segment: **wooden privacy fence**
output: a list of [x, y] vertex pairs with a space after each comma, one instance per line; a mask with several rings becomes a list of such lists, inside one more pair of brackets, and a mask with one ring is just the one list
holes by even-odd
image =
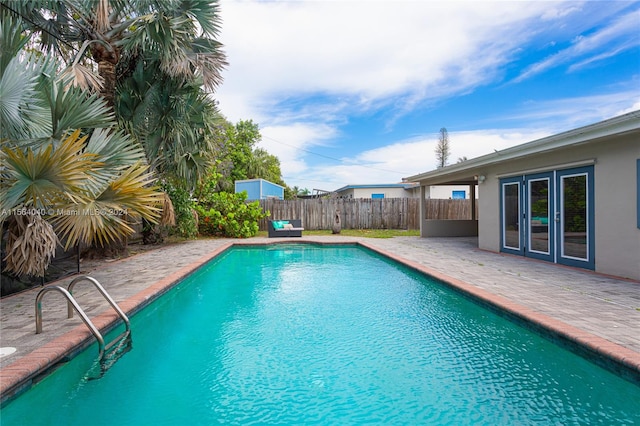
[[[261, 230], [267, 230], [267, 219], [301, 219], [304, 227], [309, 230], [331, 229], [335, 216], [336, 210], [340, 212], [341, 228], [346, 229], [419, 229], [419, 199], [415, 198], [357, 199], [326, 198], [311, 199], [279, 200], [275, 199], [259, 200], [262, 209], [271, 213], [269, 217], [260, 221], [259, 226]], [[471, 219], [471, 200], [428, 199], [426, 203], [426, 219]]]

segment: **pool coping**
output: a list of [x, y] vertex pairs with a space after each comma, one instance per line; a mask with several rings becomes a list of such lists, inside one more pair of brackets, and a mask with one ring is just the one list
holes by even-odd
[[[473, 300], [496, 313], [500, 314], [574, 352], [594, 363], [640, 386], [640, 354], [634, 351], [505, 298], [375, 246], [365, 241], [347, 241], [327, 242], [284, 239], [276, 241], [230, 241], [214, 249], [202, 257], [119, 303], [120, 307], [129, 317], [143, 309], [207, 263], [234, 246], [263, 246], [287, 244], [307, 244], [325, 246], [347, 245], [363, 247], [414, 270], [432, 277], [460, 294]], [[70, 331], [0, 369], [0, 404], [4, 406], [65, 362], [95, 342], [94, 336], [83, 323]], [[121, 324], [121, 319], [112, 309], [106, 311], [90, 319], [104, 335]]]

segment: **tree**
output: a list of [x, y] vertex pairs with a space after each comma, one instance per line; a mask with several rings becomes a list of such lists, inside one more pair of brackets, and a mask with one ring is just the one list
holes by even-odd
[[[30, 31], [37, 35], [43, 51], [53, 53], [67, 64], [65, 72], [75, 84], [98, 91], [115, 113], [120, 127], [132, 136], [130, 142], [142, 146], [151, 169], [160, 179], [164, 188], [171, 188], [174, 196], [191, 192], [206, 173], [214, 157], [215, 123], [220, 117], [214, 102], [203, 88], [211, 92], [222, 82], [221, 71], [227, 64], [222, 46], [216, 39], [221, 24], [217, 0], [108, 0], [88, 1], [66, 0], [22, 0], [18, 2], [1, 2], [1, 7], [24, 17]], [[187, 217], [184, 204], [178, 217]], [[151, 229], [150, 224], [145, 223], [145, 229]]]
[[[224, 191], [233, 192], [234, 184], [235, 181], [248, 179], [253, 155], [253, 147], [261, 138], [258, 125], [251, 120], [241, 120], [235, 125], [227, 121], [222, 127], [218, 133], [217, 144], [217, 151], [215, 155], [217, 162], [216, 167], [219, 174], [218, 189]], [[254, 167], [259, 166], [254, 163]]]
[[39, 58], [23, 51], [28, 40], [21, 31], [22, 23], [10, 15], [2, 13], [0, 23], [0, 119], [0, 162], [3, 168], [0, 183], [0, 223], [7, 224], [7, 270], [20, 274], [43, 276], [55, 249], [58, 239], [62, 240], [67, 248], [79, 242], [105, 244], [134, 233], [127, 220], [144, 218], [156, 222], [162, 195], [151, 185], [153, 180], [147, 170], [142, 149], [121, 132], [116, 130], [113, 115], [104, 100], [77, 87], [70, 86], [68, 78], [56, 76], [60, 65], [52, 56]]
[[281, 175], [280, 160], [274, 155], [270, 154], [265, 150], [261, 148], [257, 148], [253, 150], [248, 166], [248, 173], [247, 177], [250, 179], [261, 178], [280, 185], [285, 186], [284, 182]]
[[206, 173], [212, 161], [215, 150], [215, 129], [223, 120], [213, 100], [202, 91], [197, 83], [179, 82], [162, 74], [158, 69], [153, 69], [154, 63], [144, 67], [142, 61], [132, 75], [119, 86], [117, 112], [122, 126], [144, 147], [147, 159], [152, 169], [165, 180], [182, 180], [186, 190], [192, 190]]
[[222, 80], [221, 71], [227, 64], [221, 45], [216, 39], [221, 25], [217, 0], [135, 0], [121, 1], [111, 0], [89, 1], [61, 0], [24, 0], [10, 4], [2, 3], [3, 7], [20, 14], [36, 33], [40, 34], [40, 42], [44, 51], [53, 51], [65, 60], [72, 69], [70, 73], [75, 76], [88, 76], [93, 70], [89, 58], [95, 61], [100, 79], [92, 79], [101, 83], [100, 91], [109, 106], [114, 107], [118, 84], [136, 69], [140, 62], [156, 62], [162, 73], [179, 81], [189, 81], [200, 80], [207, 90], [213, 91]]
[[448, 159], [450, 155], [449, 137], [447, 129], [443, 127], [440, 129], [440, 133], [437, 145], [435, 150], [437, 162], [437, 168], [445, 167], [448, 163]]
[[169, 179], [176, 177], [187, 181], [187, 187], [193, 188], [206, 170], [213, 150], [210, 128], [212, 121], [219, 116], [214, 102], [200, 86], [212, 92], [222, 80], [221, 71], [227, 64], [221, 44], [215, 40], [221, 26], [217, 0], [131, 0], [125, 1], [23, 0], [13, 3], [2, 2], [2, 7], [27, 18], [29, 30], [38, 35], [42, 50], [53, 52], [69, 65], [65, 71], [76, 84], [86, 84], [99, 91], [109, 106], [113, 108], [121, 127], [125, 128], [144, 149], [152, 170]]

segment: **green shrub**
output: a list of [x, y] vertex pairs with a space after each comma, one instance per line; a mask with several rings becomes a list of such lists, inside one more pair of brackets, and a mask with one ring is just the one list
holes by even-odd
[[198, 227], [200, 235], [209, 236], [215, 236], [237, 238], [246, 238], [255, 236], [258, 231], [258, 221], [268, 215], [268, 212], [263, 212], [260, 207], [259, 202], [246, 202], [247, 195], [246, 192], [235, 194], [224, 192], [212, 193], [207, 201], [207, 205], [197, 205], [196, 207], [199, 217], [199, 223]]
[[176, 223], [175, 227], [171, 227], [169, 231], [170, 235], [176, 235], [187, 238], [194, 238], [198, 235], [197, 223], [193, 213], [195, 205], [188, 190], [180, 186], [166, 183], [163, 186], [164, 191], [168, 194], [172, 202], [175, 214]]

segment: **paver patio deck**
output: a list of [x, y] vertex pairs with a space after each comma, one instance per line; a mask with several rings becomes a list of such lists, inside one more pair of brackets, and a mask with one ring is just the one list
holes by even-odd
[[[373, 249], [385, 252], [415, 268], [425, 271], [498, 304], [539, 323], [548, 325], [600, 352], [622, 359], [640, 372], [640, 282], [615, 278], [591, 272], [518, 257], [478, 250], [476, 238], [440, 238], [398, 237], [390, 239], [372, 239], [335, 236], [307, 236], [302, 238], [284, 239], [253, 238], [244, 240], [213, 239], [184, 242], [167, 246], [118, 261], [103, 264], [95, 269], [82, 272], [97, 279], [126, 312], [136, 309], [156, 292], [165, 290], [195, 267], [233, 244], [262, 244], [286, 241], [328, 243], [361, 243]], [[59, 293], [48, 293], [43, 301], [43, 333], [35, 335], [35, 297], [41, 289], [37, 288], [0, 300], [0, 348], [17, 348], [14, 353], [0, 357], [0, 389], [3, 399], [13, 393], [21, 378], [34, 376], [37, 371], [58, 362], [63, 353], [80, 347], [94, 340], [77, 315], [72, 319], [66, 319], [66, 302]], [[104, 299], [88, 284], [79, 284], [74, 292], [82, 307], [100, 329], [117, 318]], [[56, 284], [66, 286], [74, 277], [69, 277]]]

